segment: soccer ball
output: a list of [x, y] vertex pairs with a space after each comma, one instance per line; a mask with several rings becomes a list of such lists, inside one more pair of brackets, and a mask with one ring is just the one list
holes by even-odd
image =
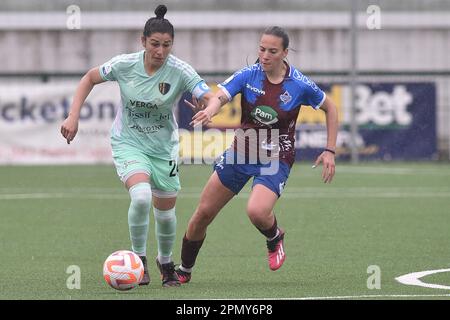
[[144, 267], [142, 262], [138, 255], [131, 251], [125, 250], [121, 250], [113, 253], [105, 260], [103, 267], [103, 275], [106, 282], [113, 288], [122, 291], [131, 289], [138, 286], [144, 275]]

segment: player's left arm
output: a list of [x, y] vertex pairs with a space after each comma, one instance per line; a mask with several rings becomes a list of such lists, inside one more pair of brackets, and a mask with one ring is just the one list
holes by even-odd
[[315, 166], [322, 162], [323, 163], [322, 178], [325, 183], [330, 183], [334, 177], [335, 171], [335, 156], [336, 144], [338, 128], [338, 115], [336, 106], [330, 98], [326, 97], [320, 108], [325, 112], [326, 116], [327, 138], [327, 144], [325, 149], [318, 157], [315, 162]]

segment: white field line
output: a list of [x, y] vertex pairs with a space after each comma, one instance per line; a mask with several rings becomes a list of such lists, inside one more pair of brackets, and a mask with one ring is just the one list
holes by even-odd
[[296, 299], [299, 300], [327, 300], [350, 299], [373, 299], [377, 298], [381, 299], [392, 298], [429, 298], [446, 297], [450, 298], [450, 294], [433, 294], [425, 295], [427, 294], [421, 295], [417, 294], [417, 295], [397, 294], [393, 294], [387, 295], [389, 294], [385, 295], [366, 295], [344, 296], [335, 296], [313, 297], [307, 297]]
[[[288, 185], [284, 192], [308, 192], [312, 193], [321, 192], [325, 193], [332, 192], [348, 193], [349, 192], [361, 193], [384, 192], [402, 192], [402, 191], [418, 193], [425, 192], [437, 192], [439, 191], [450, 192], [450, 186], [446, 187], [438, 186], [440, 187], [369, 187], [365, 186], [349, 187], [337, 187], [329, 185], [325, 185], [322, 187], [296, 187]], [[64, 189], [60, 188], [34, 188], [12, 187], [0, 188], [0, 194], [7, 193], [37, 193], [41, 192], [68, 193], [80, 193], [84, 194], [89, 193], [105, 193], [110, 194], [114, 193], [119, 194], [127, 193], [125, 188], [67, 188]], [[202, 191], [203, 187], [182, 187], [181, 193], [198, 193]]]
[[[351, 299], [373, 299], [377, 298], [381, 299], [390, 298], [426, 298], [449, 297], [450, 299], [450, 294], [422, 294], [424, 295], [416, 294], [410, 294], [412, 295], [404, 294], [387, 294], [383, 295], [358, 295], [336, 296], [322, 296], [310, 297], [288, 298], [283, 298], [279, 299], [275, 298], [271, 300], [328, 300]], [[269, 299], [271, 298], [266, 298]]]
[[364, 294], [366, 295], [356, 295], [334, 296], [319, 296], [301, 297], [279, 298], [272, 298], [268, 297], [258, 298], [240, 298], [232, 299], [234, 298], [220, 299], [199, 299], [202, 300], [231, 300], [229, 301], [238, 300], [340, 300], [363, 299], [374, 299], [379, 298], [377, 299], [396, 298], [429, 298], [446, 297], [450, 298], [450, 294], [388, 294], [370, 295]]
[[399, 167], [395, 168], [390, 168], [388, 163], [385, 167], [362, 167], [354, 166], [356, 167], [348, 166], [339, 166], [339, 163], [336, 167], [336, 172], [348, 173], [357, 174], [383, 174], [406, 175], [450, 175], [450, 170], [448, 170], [448, 167], [442, 167], [442, 170], [435, 168], [403, 168]]
[[130, 197], [128, 195], [112, 194], [87, 194], [53, 193], [25, 193], [21, 194], [0, 194], [0, 200], [23, 200], [46, 199], [96, 199], [101, 200], [106, 199], [110, 200], [113, 199], [125, 199]]
[[450, 272], [450, 269], [438, 269], [436, 270], [428, 270], [419, 272], [415, 272], [403, 275], [395, 278], [395, 280], [396, 280], [401, 283], [407, 285], [411, 285], [424, 287], [438, 289], [450, 290], [450, 286], [435, 284], [427, 283], [420, 280], [419, 279], [425, 276], [427, 276], [432, 274], [446, 272]]
[[[117, 194], [74, 194], [52, 193], [37, 193], [33, 194], [4, 194], [0, 195], [0, 200], [25, 200], [48, 199], [82, 199], [105, 200], [118, 200], [129, 199], [129, 195]], [[354, 199], [357, 198], [390, 198], [394, 199], [405, 198], [450, 198], [450, 193], [442, 193], [438, 194], [434, 193], [426, 194], [409, 194], [405, 193], [401, 194], [376, 194], [364, 195], [348, 194], [344, 195], [336, 194], [284, 194], [283, 192], [282, 198], [289, 199], [315, 199], [322, 198], [326, 199], [335, 198], [339, 199], [344, 198]], [[178, 198], [183, 199], [198, 199], [200, 194], [182, 194], [178, 195]], [[235, 198], [242, 199], [247, 199], [250, 195], [247, 193], [237, 195]]]
[[[339, 198], [429, 198], [450, 198], [450, 188], [434, 187], [409, 187], [404, 188], [394, 187], [350, 187], [342, 188], [330, 187], [316, 188], [312, 187], [306, 188], [298, 188], [292, 187], [285, 190], [282, 195], [282, 198], [292, 199]], [[29, 188], [0, 188], [0, 200], [52, 199], [115, 199], [120, 200], [129, 198], [128, 194], [124, 189], [118, 188], [73, 188], [61, 190], [62, 189], [42, 189], [38, 190]], [[183, 188], [178, 196], [180, 198], [195, 199], [199, 198], [201, 190], [200, 188]], [[240, 193], [236, 198], [246, 198], [250, 195], [248, 190]]]

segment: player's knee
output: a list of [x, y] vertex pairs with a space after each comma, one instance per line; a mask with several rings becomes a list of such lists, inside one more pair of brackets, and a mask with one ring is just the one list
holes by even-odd
[[[268, 215], [268, 211], [260, 206], [253, 204], [249, 204], [247, 207], [247, 214], [252, 223], [258, 223], [266, 219], [267, 215]], [[270, 210], [269, 213], [270, 215]]]
[[200, 204], [197, 208], [195, 212], [195, 219], [197, 223], [209, 225], [208, 224], [213, 220], [217, 213], [214, 209], [209, 206], [202, 204]]
[[144, 206], [148, 206], [151, 202], [151, 193], [150, 188], [147, 192], [147, 190], [140, 190], [140, 192], [134, 193], [131, 194], [131, 200], [134, 205], [140, 207]]
[[136, 197], [138, 198], [134, 198], [131, 200], [132, 204], [137, 210], [142, 211], [148, 211], [150, 208], [151, 203], [151, 199], [148, 197]]
[[131, 203], [134, 208], [139, 211], [145, 211], [148, 213], [151, 203], [151, 197], [152, 197], [150, 185], [140, 184], [135, 187], [130, 188], [129, 194], [130, 192]]

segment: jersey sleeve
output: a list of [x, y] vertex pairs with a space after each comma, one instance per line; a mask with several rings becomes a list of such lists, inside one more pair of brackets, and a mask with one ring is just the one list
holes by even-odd
[[119, 66], [120, 68], [120, 63], [122, 56], [123, 55], [119, 55], [106, 62], [99, 67], [99, 73], [103, 80], [108, 81], [117, 81], [117, 77]]
[[251, 69], [247, 67], [244, 68], [236, 72], [222, 83], [217, 86], [224, 91], [230, 101], [231, 101], [234, 96], [241, 92], [242, 88], [244, 88], [246, 81], [248, 78], [251, 71]]
[[326, 94], [311, 80], [305, 76], [303, 76], [302, 85], [303, 85], [304, 95], [303, 97], [304, 103], [302, 104], [309, 105], [315, 109], [319, 109], [322, 105], [325, 100], [326, 96]]
[[210, 90], [209, 86], [205, 82], [191, 66], [187, 64], [185, 64], [182, 69], [181, 76], [184, 86], [184, 90], [189, 92], [193, 94], [197, 99], [201, 99], [205, 93], [209, 92]]

